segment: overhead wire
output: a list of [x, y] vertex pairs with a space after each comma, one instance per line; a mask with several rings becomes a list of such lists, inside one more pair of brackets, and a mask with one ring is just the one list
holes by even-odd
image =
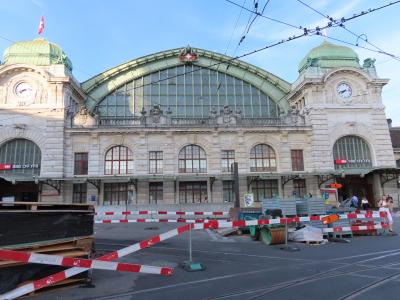
[[[333, 27], [340, 26], [332, 24], [332, 22], [328, 22], [328, 24], [323, 26], [318, 26], [314, 28], [310, 28], [302, 27], [303, 33], [302, 34], [294, 35], [282, 40], [265, 46], [245, 53], [244, 54], [231, 57], [219, 62], [213, 63], [207, 66], [200, 66], [196, 69], [187, 71], [182, 73], [157, 80], [127, 89], [127, 91], [137, 89], [164, 81], [195, 72], [205, 68], [210, 68], [219, 65], [228, 63], [254, 54], [265, 50], [306, 36], [313, 35], [321, 35], [322, 30]], [[374, 8], [364, 11], [347, 18], [343, 17], [335, 20], [335, 21], [340, 20], [340, 24], [346, 23], [346, 22], [374, 12], [387, 7], [400, 3], [400, 0]], [[231, 0], [224, 0], [229, 2]]]
[[[393, 54], [389, 53], [371, 42], [370, 42], [365, 34], [357, 34], [344, 26], [343, 24], [339, 24], [338, 28], [339, 27], [343, 28], [343, 29], [351, 34], [357, 38], [356, 43], [354, 44], [358, 45], [358, 39], [360, 39], [380, 51], [374, 51], [391, 57], [392, 58], [400, 61], [400, 57], [397, 56]], [[297, 3], [298, 2], [325, 18], [335, 23], [341, 21], [337, 21], [330, 16], [321, 12], [310, 5], [301, 0], [297, 0]], [[398, 2], [400, 1], [395, 1]], [[363, 48], [366, 49], [368, 48]]]
[[[346, 41], [345, 41], [341, 39], [328, 36], [325, 37], [325, 38], [339, 42], [341, 42], [341, 43], [356, 47], [367, 50], [373, 52], [382, 54], [383, 53], [379, 50], [376, 50], [371, 48], [359, 45], [359, 44]], [[393, 59], [395, 58], [393, 57], [392, 57]], [[400, 58], [399, 59], [400, 61]]]
[[[260, 13], [256, 13], [262, 18], [264, 18], [274, 22], [278, 23], [294, 28], [299, 29], [303, 29], [303, 27], [301, 26], [297, 26], [284, 21], [266, 16]], [[233, 1], [229, 0], [225, 0], [225, 1], [250, 12], [254, 12], [253, 11]]]
[[[234, 28], [233, 29], [229, 40], [225, 51], [224, 54], [226, 55], [230, 46], [231, 42], [233, 38], [233, 36], [236, 30], [240, 19], [243, 11], [243, 7], [240, 11], [238, 16], [235, 22]], [[247, 0], [244, 0], [242, 6], [244, 6]]]
[[[285, 43], [293, 41], [306, 36], [313, 35], [321, 35], [321, 31], [328, 28], [339, 26], [349, 21], [374, 12], [393, 5], [400, 3], [400, 0], [398, 0], [375, 8], [366, 10], [347, 18], [343, 17], [339, 19], [332, 19], [335, 21], [331, 21], [326, 25], [322, 26], [318, 26], [314, 28], [308, 28], [300, 26], [294, 26], [289, 24], [288, 26], [299, 28], [303, 30], [303, 34], [294, 35], [282, 40], [265, 46], [245, 53], [244, 54], [228, 58], [218, 62], [212, 63], [207, 66], [198, 66], [198, 68], [191, 70], [175, 75], [160, 79], [131, 88], [125, 90], [128, 91], [135, 90], [140, 88], [154, 84], [188, 74], [193, 73], [205, 68], [209, 68], [224, 64], [232, 63], [231, 62], [254, 54], [268, 49]], [[240, 7], [242, 7], [236, 3], [229, 0], [224, 0], [234, 4]], [[97, 102], [98, 100], [87, 94], [88, 97]], [[358, 47], [370, 50], [370, 48], [359, 46]], [[351, 44], [351, 43], [336, 39], [338, 41]], [[5, 39], [10, 40], [1, 36], [0, 37]], [[243, 9], [248, 10], [247, 7]], [[267, 17], [268, 20], [272, 18]]]

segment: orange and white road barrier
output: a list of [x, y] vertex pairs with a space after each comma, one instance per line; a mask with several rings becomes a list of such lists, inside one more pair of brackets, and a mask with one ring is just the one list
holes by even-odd
[[79, 258], [63, 257], [63, 256], [43, 254], [0, 249], [0, 260], [18, 261], [19, 262], [55, 265], [70, 267], [77, 267], [98, 269], [128, 272], [145, 273], [163, 275], [173, 275], [173, 268], [150, 266], [146, 265], [112, 262]]

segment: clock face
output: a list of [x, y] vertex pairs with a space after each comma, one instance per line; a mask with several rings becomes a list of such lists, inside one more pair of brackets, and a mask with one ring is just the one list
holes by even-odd
[[21, 82], [17, 84], [15, 88], [15, 93], [18, 97], [26, 99], [32, 98], [33, 94], [33, 89], [31, 85], [29, 83], [25, 82]]
[[345, 83], [340, 83], [337, 87], [337, 94], [342, 98], [349, 98], [352, 94], [352, 90], [349, 84]]

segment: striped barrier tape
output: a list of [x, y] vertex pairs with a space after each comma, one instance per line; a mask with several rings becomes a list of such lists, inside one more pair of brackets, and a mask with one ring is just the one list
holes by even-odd
[[[258, 225], [279, 224], [316, 221], [321, 221], [326, 215], [321, 216], [314, 216], [296, 217], [282, 218], [272, 219], [252, 220], [246, 221], [242, 220], [236, 221], [238, 225], [233, 227], [242, 227]], [[122, 219], [110, 220], [95, 220], [95, 224], [126, 223], [208, 223], [212, 221], [229, 221], [227, 220], [219, 220], [197, 219], [191, 219], [193, 220], [185, 219], [156, 219], [151, 218], [147, 219], [128, 219], [120, 220]], [[372, 212], [374, 213], [357, 214], [353, 213], [347, 214], [340, 214], [339, 217], [341, 219], [359, 219], [378, 218], [382, 218], [386, 217], [386, 212]], [[246, 225], [246, 222], [257, 222], [257, 224]]]
[[[109, 219], [111, 220], [95, 220], [94, 223], [99, 224], [121, 223], [193, 223], [206, 223], [210, 221], [211, 220], [205, 219], [154, 219], [119, 219], [113, 220]], [[226, 221], [228, 220], [223, 220]]]
[[43, 254], [0, 249], [0, 260], [15, 261], [29, 263], [33, 263], [71, 267], [76, 267], [109, 270], [127, 272], [145, 273], [163, 275], [173, 275], [173, 268], [150, 266], [146, 265], [123, 263], [111, 262], [79, 258], [63, 257], [63, 256]]
[[322, 229], [324, 233], [341, 232], [347, 232], [360, 231], [373, 230], [382, 229], [386, 229], [390, 228], [390, 225], [385, 223], [380, 223], [382, 224], [370, 225], [360, 225], [358, 226], [356, 225], [344, 227], [340, 227], [324, 228]]
[[[57, 273], [23, 285], [0, 296], [0, 300], [10, 300], [30, 293], [64, 280], [68, 278], [89, 270], [88, 268], [73, 267]], [[191, 228], [196, 229], [200, 229], [209, 228], [203, 224], [187, 224], [151, 238], [107, 254], [100, 257], [98, 260], [105, 261], [111, 261], [151, 246], [169, 238], [179, 235], [187, 231]]]
[[[209, 229], [226, 228], [273, 224], [283, 224], [292, 222], [296, 222], [312, 220], [320, 221], [322, 216], [312, 216], [310, 217], [301, 217], [274, 219], [266, 220], [234, 221], [230, 222], [226, 221], [210, 220], [206, 223], [188, 224], [177, 228], [162, 234], [132, 245], [110, 253], [100, 257], [98, 260], [107, 261], [111, 261], [151, 246], [174, 236], [179, 235], [187, 231], [191, 228], [196, 229]], [[0, 300], [10, 300], [30, 293], [61, 281], [88, 270], [88, 268], [74, 267], [66, 270], [23, 285], [15, 289], [0, 296]], [[324, 228], [322, 232], [340, 232], [357, 231], [389, 228], [389, 225], [383, 223], [376, 225], [367, 225], [343, 227]], [[377, 214], [364, 214], [365, 217], [371, 218]], [[386, 217], [386, 213], [380, 211], [379, 216], [382, 217]]]
[[[203, 226], [203, 228], [197, 228], [200, 229], [214, 229], [225, 228], [242, 227], [259, 225], [274, 224], [286, 224], [284, 223], [270, 223], [258, 222], [261, 221], [268, 221], [268, 220], [241, 221], [225, 222], [220, 222], [216, 220], [210, 220], [210, 222], [202, 224], [194, 224], [198, 226]], [[338, 232], [346, 232], [370, 230], [379, 229], [385, 229], [389, 228], [389, 224], [381, 223], [382, 224], [366, 225], [359, 225], [347, 226], [327, 228], [322, 228], [323, 233]], [[269, 220], [272, 221], [276, 220]]]
[[203, 216], [218, 216], [227, 215], [230, 213], [228, 212], [204, 212], [196, 211], [192, 212], [180, 211], [149, 211], [145, 210], [143, 211], [111, 211], [101, 212], [97, 212], [94, 214], [99, 216], [110, 215], [147, 215], [151, 214], [166, 215], [185, 215], [198, 216], [196, 215]]

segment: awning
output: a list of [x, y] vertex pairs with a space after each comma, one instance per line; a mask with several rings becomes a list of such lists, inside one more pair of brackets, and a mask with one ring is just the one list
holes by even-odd
[[34, 176], [36, 175], [28, 174], [0, 174], [0, 178], [4, 180], [13, 184], [15, 184], [18, 182], [34, 182], [37, 178]]
[[374, 173], [378, 174], [387, 173], [395, 173], [400, 174], [400, 168], [392, 167], [372, 167], [370, 168], [350, 169], [345, 169], [335, 170], [334, 174], [339, 176], [340, 175], [344, 174], [345, 175], [366, 175]]

